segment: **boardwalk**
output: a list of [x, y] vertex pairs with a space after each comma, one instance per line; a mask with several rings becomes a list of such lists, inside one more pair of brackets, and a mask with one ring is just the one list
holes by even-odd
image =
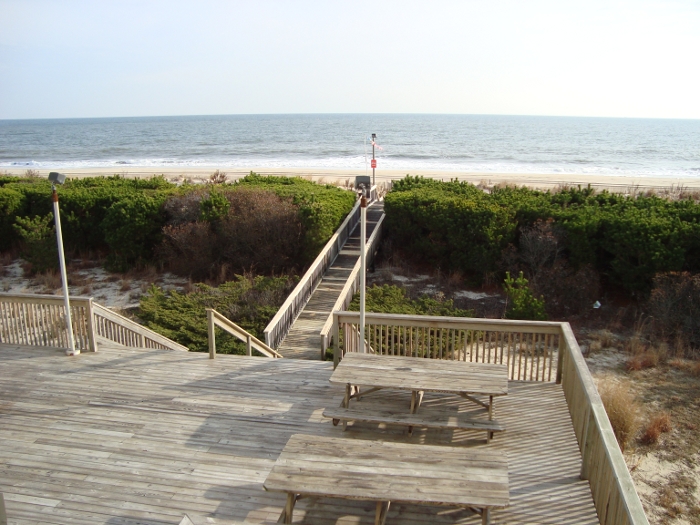
[[[210, 361], [206, 354], [102, 347], [99, 352], [67, 358], [61, 350], [0, 345], [0, 492], [4, 492], [9, 524], [177, 525], [185, 512], [269, 524], [275, 524], [286, 499], [282, 494], [265, 492], [261, 485], [291, 434], [299, 433], [358, 439], [383, 439], [458, 446], [484, 446], [480, 433], [416, 430], [410, 439], [401, 428], [380, 429], [375, 425], [351, 425], [346, 433], [320, 416], [325, 407], [337, 403], [342, 390], [328, 382], [333, 366], [328, 362], [221, 355]], [[587, 482], [579, 480], [581, 461], [561, 387], [553, 383], [509, 382], [509, 395], [496, 400], [496, 416], [508, 429], [487, 446], [508, 453], [511, 506], [493, 513], [493, 524], [548, 524], [599, 525]], [[374, 503], [308, 498], [298, 502], [294, 519], [321, 525], [369, 525], [373, 523]], [[451, 524], [468, 525], [481, 523], [481, 518], [466, 509], [392, 504], [386, 525]], [[472, 405], [465, 401], [448, 401], [435, 393], [423, 401], [448, 411], [469, 410]]]
[[[338, 256], [327, 271], [306, 305], [277, 349], [285, 357], [319, 360], [321, 355], [320, 331], [326, 321], [360, 254], [360, 227], [359, 223]], [[383, 212], [383, 202], [377, 202], [369, 206], [367, 213], [367, 238], [371, 235], [373, 229]]]

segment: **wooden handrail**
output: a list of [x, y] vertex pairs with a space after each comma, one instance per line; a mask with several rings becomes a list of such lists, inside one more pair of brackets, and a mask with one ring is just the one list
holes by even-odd
[[[329, 315], [320, 332], [321, 358], [324, 358], [326, 350], [329, 346], [329, 340], [333, 325], [333, 316], [334, 312], [345, 310], [349, 307], [353, 297], [359, 287], [361, 262], [359, 257], [339, 296], [333, 306]], [[378, 244], [381, 236], [385, 214], [382, 214], [376, 225], [365, 246], [366, 254], [367, 264], [371, 264]]]
[[360, 204], [359, 199], [339, 228], [329, 240], [291, 293], [263, 331], [267, 347], [276, 348], [285, 336], [296, 319], [301, 312], [316, 288], [321, 281], [326, 270], [330, 267], [359, 221], [360, 215]]
[[[20, 294], [0, 293], [0, 343], [61, 348], [67, 349], [69, 345], [65, 322], [65, 310], [63, 296], [35, 294]], [[92, 314], [93, 304], [91, 297], [70, 297], [73, 336], [77, 351], [96, 351], [97, 347]]]
[[[65, 325], [61, 325], [64, 315], [63, 298], [59, 296], [34, 294], [12, 294], [0, 293], [0, 342], [38, 346], [51, 346], [67, 348], [68, 342], [65, 332]], [[117, 344], [134, 347], [189, 351], [186, 347], [115, 312], [94, 302], [91, 297], [70, 297], [74, 337], [77, 349], [81, 351], [97, 351], [97, 338], [101, 337]]]
[[592, 376], [584, 359], [569, 323], [561, 323], [563, 346], [563, 358], [561, 362], [561, 382], [582, 456], [581, 478], [589, 481], [594, 502], [601, 525], [648, 525], [647, 519], [616, 439], [610, 422]]
[[185, 351], [190, 351], [187, 347], [176, 342], [117, 313], [99, 304], [93, 302], [94, 319], [97, 335], [120, 345], [133, 347]]
[[214, 359], [216, 354], [215, 327], [218, 326], [237, 338], [246, 343], [247, 355], [251, 357], [253, 348], [267, 358], [282, 358], [283, 356], [248, 332], [213, 309], [207, 308], [209, 354], [210, 359]]
[[[432, 358], [453, 359], [507, 364], [510, 380], [554, 381], [561, 384], [581, 453], [582, 463], [580, 477], [589, 481], [593, 499], [601, 525], [648, 525], [647, 519], [600, 397], [569, 323], [422, 316], [366, 313], [365, 337], [372, 345], [375, 353], [385, 355], [409, 355]], [[333, 335], [335, 366], [346, 351], [358, 351], [359, 312], [334, 312]]]

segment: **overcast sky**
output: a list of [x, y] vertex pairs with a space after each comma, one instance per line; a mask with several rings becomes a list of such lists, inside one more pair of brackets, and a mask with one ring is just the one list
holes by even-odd
[[276, 1], [256, 0], [236, 1], [65, 1], [0, 0], [0, 119], [31, 118], [280, 113], [448, 113], [700, 118], [700, 1], [465, 1]]

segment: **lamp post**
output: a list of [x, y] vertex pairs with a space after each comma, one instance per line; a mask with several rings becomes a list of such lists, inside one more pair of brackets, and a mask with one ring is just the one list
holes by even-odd
[[366, 222], [367, 200], [365, 194], [364, 188], [363, 188], [360, 202], [361, 218], [360, 247], [360, 259], [361, 263], [360, 274], [360, 344], [359, 349], [360, 353], [365, 353], [365, 299], [366, 277]]
[[66, 325], [69, 347], [66, 351], [66, 355], [76, 355], [81, 352], [76, 348], [73, 335], [71, 314], [65, 260], [63, 246], [61, 226], [58, 201], [58, 196], [56, 188], [56, 184], [64, 184], [66, 177], [65, 175], [57, 172], [50, 172], [48, 178], [52, 185], [52, 198], [56, 232], [63, 293]]

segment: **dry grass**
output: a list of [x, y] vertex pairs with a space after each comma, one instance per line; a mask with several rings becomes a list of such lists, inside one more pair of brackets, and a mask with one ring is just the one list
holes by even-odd
[[602, 329], [590, 333], [588, 337], [593, 341], [599, 343], [601, 349], [606, 348], [610, 348], [617, 347], [618, 343], [618, 339], [610, 330], [606, 329]]
[[641, 353], [634, 355], [627, 360], [626, 365], [628, 371], [637, 371], [657, 367], [660, 361], [660, 354], [652, 348]]
[[640, 442], [646, 445], [656, 444], [658, 441], [662, 433], [670, 432], [672, 428], [670, 416], [667, 412], [659, 413], [651, 419], [640, 437]]
[[125, 292], [130, 291], [132, 286], [132, 282], [131, 279], [126, 278], [121, 280], [120, 285], [120, 290], [121, 292]]
[[207, 183], [212, 185], [223, 184], [227, 182], [228, 178], [226, 173], [217, 169], [216, 171], [209, 176]]
[[617, 382], [607, 381], [598, 385], [598, 389], [612, 427], [620, 448], [624, 451], [627, 444], [636, 433], [639, 427], [638, 417], [639, 409], [639, 405], [634, 396], [627, 385]]
[[46, 272], [35, 275], [34, 279], [39, 285], [43, 286], [44, 290], [48, 293], [53, 293], [57, 289], [61, 287], [61, 276], [59, 272], [55, 270], [47, 270]]

